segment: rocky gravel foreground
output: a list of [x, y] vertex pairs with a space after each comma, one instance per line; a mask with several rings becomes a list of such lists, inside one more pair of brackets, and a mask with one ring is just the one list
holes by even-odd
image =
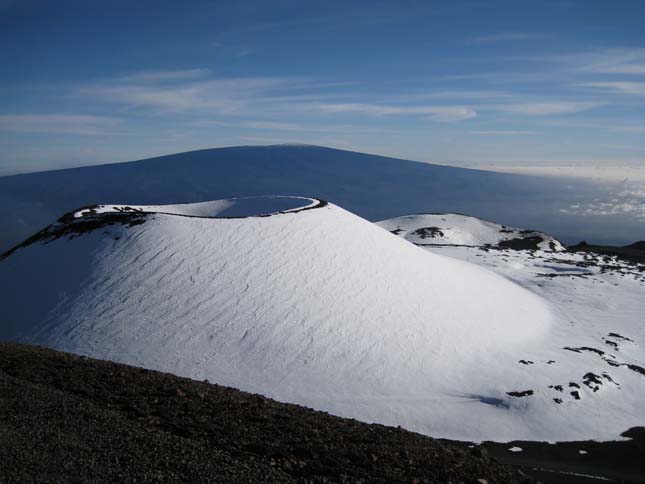
[[461, 448], [401, 429], [344, 419], [296, 405], [282, 403], [222, 386], [114, 363], [14, 343], [0, 343], [0, 483], [147, 482], [324, 483], [328, 482], [379, 483], [517, 483], [532, 482], [524, 475], [491, 459], [480, 449]]

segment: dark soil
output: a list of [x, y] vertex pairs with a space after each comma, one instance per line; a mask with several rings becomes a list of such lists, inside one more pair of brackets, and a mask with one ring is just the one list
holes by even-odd
[[584, 241], [576, 245], [568, 246], [567, 249], [572, 252], [588, 252], [610, 256], [615, 256], [622, 260], [634, 263], [638, 263], [645, 264], [645, 241], [640, 241], [630, 245], [622, 247], [618, 246], [607, 246], [591, 245]]
[[199, 382], [166, 374], [14, 343], [0, 343], [0, 483], [51, 482], [222, 482], [251, 483], [258, 482], [505, 483], [532, 482], [518, 471], [497, 462], [479, 449], [449, 444], [397, 428], [362, 423], [205, 382]]
[[645, 252], [645, 241], [638, 241], [634, 243], [624, 247], [622, 248], [627, 249], [640, 250]]
[[[537, 235], [533, 236], [528, 236], [521, 238], [517, 238], [505, 240], [501, 240], [498, 244], [500, 248], [506, 248], [516, 250], [538, 250], [540, 243], [544, 242], [543, 237]], [[525, 234], [526, 230], [519, 233]], [[532, 230], [527, 232], [532, 233]]]
[[[616, 483], [645, 483], [645, 427], [635, 427], [623, 433], [629, 440], [606, 442], [584, 441], [554, 443], [518, 441], [506, 443], [485, 442], [480, 446], [489, 455], [504, 463], [520, 466], [530, 475], [543, 481], [551, 483], [582, 483], [591, 484], [607, 482]], [[522, 452], [513, 452], [508, 449], [514, 447], [522, 448]], [[463, 447], [468, 447], [468, 443], [462, 443]]]
[[42, 242], [47, 243], [62, 237], [75, 237], [108, 226], [116, 224], [121, 224], [129, 227], [142, 224], [145, 222], [147, 214], [138, 212], [119, 212], [98, 214], [94, 211], [94, 207], [86, 207], [90, 212], [82, 217], [74, 218], [73, 215], [75, 212], [68, 213], [59, 218], [57, 224], [53, 224], [46, 227], [10, 250], [4, 253], [0, 254], [0, 261], [4, 260], [17, 250], [38, 242]]

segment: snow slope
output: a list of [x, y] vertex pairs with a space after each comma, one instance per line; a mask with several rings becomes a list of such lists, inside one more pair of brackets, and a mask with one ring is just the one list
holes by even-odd
[[[440, 435], [479, 437], [479, 416], [466, 423], [453, 401], [472, 402], [468, 394], [503, 390], [507, 384], [474, 374], [484, 353], [503, 359], [509, 350], [543, 337], [553, 320], [550, 308], [541, 299], [498, 275], [470, 264], [427, 253], [341, 208], [309, 199], [297, 201], [305, 210], [264, 217], [234, 218], [200, 218], [196, 214], [213, 216], [232, 201], [211, 203], [212, 214], [204, 206], [155, 208], [114, 206], [85, 209], [47, 229], [38, 240], [13, 252], [0, 263], [0, 287], [5, 295], [5, 319], [13, 323], [3, 327], [1, 337], [209, 380], [350, 416], [400, 425]], [[265, 200], [273, 206], [275, 197]]]
[[[643, 287], [631, 280], [620, 318], [632, 321], [631, 325], [614, 323], [632, 341], [620, 340], [621, 353], [609, 358], [583, 348], [601, 331], [610, 332], [601, 322], [584, 338], [575, 333], [563, 301], [505, 273], [497, 274], [479, 265], [426, 251], [336, 206], [314, 199], [270, 197], [221, 201], [193, 206], [149, 207], [105, 206], [87, 208], [61, 218], [0, 261], [0, 285], [5, 323], [0, 330], [0, 338], [26, 342], [203, 379], [346, 416], [403, 427], [433, 436], [480, 440], [616, 438], [625, 429], [643, 423], [644, 376], [634, 370], [642, 358], [643, 330], [638, 328], [633, 299]], [[553, 401], [561, 392], [548, 386], [576, 383], [583, 398], [576, 400], [567, 392], [561, 403]], [[592, 370], [602, 382], [596, 392], [582, 380]], [[217, 218], [227, 213], [242, 213], [247, 218]], [[599, 295], [588, 290], [586, 305]]]
[[466, 215], [445, 213], [443, 214], [420, 214], [404, 216], [386, 220], [378, 223], [381, 227], [418, 245], [496, 246], [539, 249], [563, 252], [564, 248], [560, 242], [551, 236], [537, 231], [509, 227]]
[[[483, 242], [494, 245], [495, 231], [484, 232], [481, 228], [490, 226], [485, 222], [460, 223], [462, 216], [445, 216], [402, 217], [378, 223], [397, 232], [399, 236], [415, 241], [429, 253], [448, 256], [492, 270], [541, 297], [556, 309], [558, 322], [551, 327], [548, 337], [518, 352], [516, 375], [532, 393], [523, 397], [528, 405], [534, 407], [551, 405], [553, 414], [569, 416], [562, 424], [567, 429], [560, 434], [584, 436], [600, 440], [617, 438], [621, 428], [645, 424], [645, 338], [645, 264], [594, 253], [541, 250], [518, 250], [496, 247], [476, 247]], [[411, 231], [436, 222], [437, 217], [456, 222], [453, 230], [448, 224], [440, 226], [455, 245], [429, 243], [423, 238], [410, 237]]]

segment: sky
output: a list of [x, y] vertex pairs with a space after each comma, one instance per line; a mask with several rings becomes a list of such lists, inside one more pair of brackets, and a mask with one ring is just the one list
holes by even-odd
[[285, 1], [66, 1], [0, 0], [0, 175], [138, 159], [184, 151], [222, 146], [291, 143], [315, 144], [436, 163], [513, 172], [588, 176], [617, 180], [645, 180], [645, 2], [581, 0], [507, 1]]

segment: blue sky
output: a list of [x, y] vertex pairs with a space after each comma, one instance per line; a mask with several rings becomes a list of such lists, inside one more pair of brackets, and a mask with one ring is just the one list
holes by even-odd
[[645, 180], [645, 1], [587, 1], [321, 2], [289, 1], [279, 2], [61, 1], [0, 0], [0, 174], [129, 160], [201, 148], [246, 144], [311, 143], [452, 165], [523, 172], [568, 174]]

